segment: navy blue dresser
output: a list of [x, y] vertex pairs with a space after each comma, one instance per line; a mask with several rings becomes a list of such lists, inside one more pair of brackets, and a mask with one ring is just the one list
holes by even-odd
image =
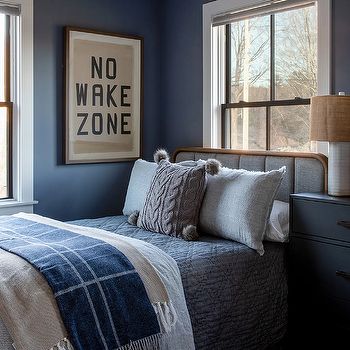
[[[325, 194], [305, 193], [301, 194], [291, 194], [290, 199], [290, 240], [288, 249], [289, 313], [289, 343], [293, 344], [290, 348], [311, 348], [340, 349], [350, 348], [350, 198], [336, 197], [331, 197]], [[344, 340], [348, 344], [344, 347]]]

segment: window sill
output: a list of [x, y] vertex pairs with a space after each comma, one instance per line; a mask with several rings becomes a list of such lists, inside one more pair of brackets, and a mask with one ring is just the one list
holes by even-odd
[[33, 201], [23, 202], [12, 199], [7, 199], [5, 200], [0, 200], [0, 215], [10, 215], [15, 214], [21, 212], [32, 213], [33, 211], [33, 205], [37, 204], [39, 202], [37, 201]]

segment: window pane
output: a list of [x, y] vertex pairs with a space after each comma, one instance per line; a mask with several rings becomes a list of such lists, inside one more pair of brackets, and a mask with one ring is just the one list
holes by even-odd
[[6, 21], [6, 17], [4, 14], [0, 14], [0, 101], [4, 101], [5, 99], [5, 48], [6, 50], [5, 43], [5, 35]]
[[309, 136], [310, 124], [309, 117], [310, 105], [304, 106], [294, 106], [272, 107], [271, 110], [271, 149], [281, 151], [310, 151], [310, 145]]
[[9, 192], [8, 181], [9, 179], [8, 174], [9, 170], [8, 163], [9, 165], [8, 152], [8, 146], [9, 142], [8, 137], [8, 121], [7, 108], [2, 107], [0, 110], [0, 199], [5, 198], [9, 196]]
[[230, 102], [239, 102], [240, 100], [249, 101], [255, 101], [268, 100], [270, 97], [270, 16], [264, 16], [235, 22], [231, 24], [231, 91]]
[[233, 149], [242, 149], [265, 150], [266, 146], [266, 108], [243, 108], [241, 109], [231, 109], [228, 113], [230, 117], [231, 126], [229, 147]]
[[290, 99], [296, 97], [310, 97], [315, 95], [317, 90], [317, 20], [316, 5], [304, 8], [275, 14], [276, 30], [276, 45], [275, 49], [276, 55], [276, 99]]

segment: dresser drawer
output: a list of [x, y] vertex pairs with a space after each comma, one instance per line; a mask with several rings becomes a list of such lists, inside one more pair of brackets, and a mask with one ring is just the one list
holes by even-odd
[[292, 231], [294, 232], [313, 235], [323, 237], [350, 242], [350, 229], [347, 228], [341, 225], [344, 221], [350, 223], [350, 206], [324, 202], [311, 201], [300, 199], [292, 199], [292, 211], [293, 215], [292, 226]]
[[[334, 299], [334, 309], [341, 310], [340, 306], [344, 301], [344, 308], [350, 311], [350, 248], [296, 237], [291, 237], [289, 244], [290, 278], [290, 283], [292, 287], [292, 294], [294, 289], [298, 289], [298, 294], [311, 297], [316, 296], [321, 299], [327, 300], [328, 305]], [[350, 322], [350, 313], [348, 313], [348, 319]]]

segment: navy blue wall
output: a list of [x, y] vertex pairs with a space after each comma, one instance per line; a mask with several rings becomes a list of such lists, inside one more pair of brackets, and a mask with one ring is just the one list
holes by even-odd
[[158, 145], [159, 126], [160, 52], [158, 0], [34, 0], [34, 91], [35, 95], [34, 108], [34, 131], [35, 135], [34, 154], [34, 198], [40, 202], [34, 209], [36, 213], [63, 220], [116, 214], [121, 212], [132, 162], [105, 164], [79, 165], [62, 165], [62, 133], [63, 111], [62, 103], [63, 81], [63, 26], [76, 26], [105, 31], [138, 35], [144, 37], [144, 130], [143, 134], [144, 158], [150, 158], [154, 150]]
[[178, 146], [202, 146], [202, 129], [203, 125], [202, 116], [202, 80], [202, 4], [209, 1], [197, 0], [184, 1], [166, 0], [162, 8], [161, 37], [162, 52], [161, 59], [161, 111], [162, 143], [171, 153]]
[[[145, 38], [145, 87], [144, 136], [145, 158], [150, 158], [157, 145], [165, 147], [171, 152], [178, 146], [202, 146], [202, 7], [204, 0], [35, 0], [35, 180], [35, 197], [40, 202], [35, 209], [37, 213], [61, 219], [92, 217], [115, 214], [121, 210], [132, 163], [63, 166], [59, 164], [62, 150], [62, 57], [63, 40], [61, 31], [64, 25], [80, 26], [95, 29], [141, 35]], [[350, 47], [349, 43], [350, 27], [348, 16], [350, 9], [350, 0], [333, 0], [333, 91], [345, 91], [350, 93]]]

